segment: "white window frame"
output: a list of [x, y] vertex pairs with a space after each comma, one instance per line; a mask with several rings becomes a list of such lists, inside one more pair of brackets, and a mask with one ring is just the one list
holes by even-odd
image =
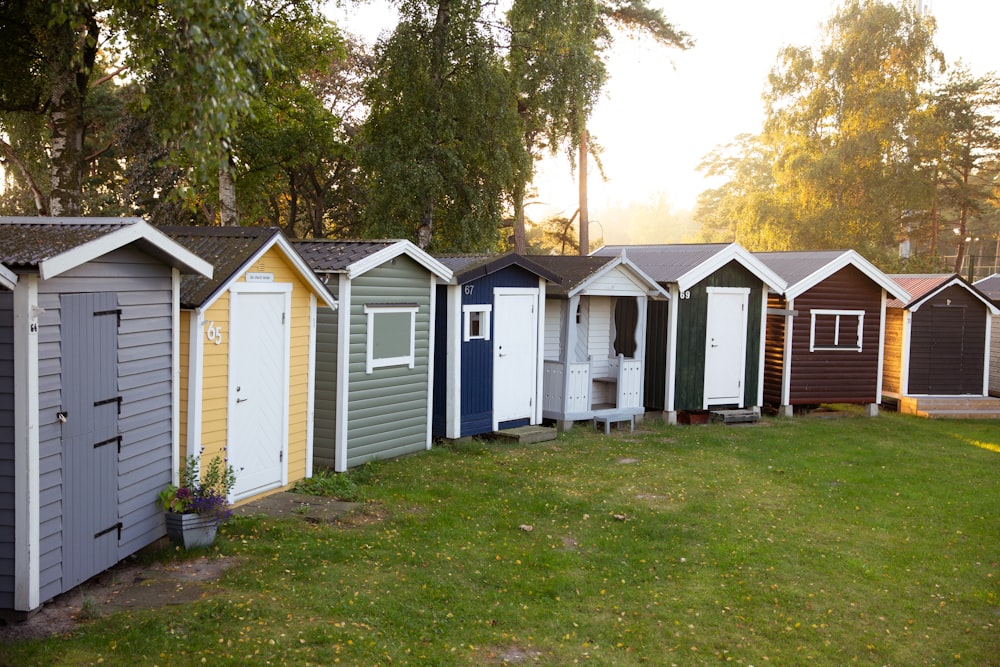
[[[415, 316], [419, 309], [418, 305], [384, 304], [369, 304], [364, 306], [364, 311], [367, 316], [366, 345], [366, 374], [370, 374], [377, 368], [396, 366], [406, 366], [410, 369], [414, 368], [415, 356]], [[409, 353], [403, 356], [380, 358], [375, 358], [374, 353], [375, 316], [379, 314], [392, 314], [394, 313], [409, 313]]]
[[[862, 352], [865, 310], [857, 310], [813, 309], [811, 313], [810, 328], [810, 352], [819, 351], [835, 351]], [[833, 345], [818, 345], [815, 340], [817, 316], [835, 317], [835, 336]], [[857, 334], [853, 344], [844, 343], [840, 340], [841, 324], [841, 318], [857, 318]]]
[[[462, 306], [463, 314], [463, 342], [468, 342], [471, 340], [490, 340], [492, 304], [470, 304]], [[471, 335], [471, 323], [473, 313], [480, 314], [481, 318], [480, 325], [480, 335]]]

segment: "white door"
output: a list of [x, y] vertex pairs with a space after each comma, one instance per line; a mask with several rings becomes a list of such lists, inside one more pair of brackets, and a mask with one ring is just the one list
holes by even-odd
[[537, 396], [538, 331], [536, 306], [539, 291], [526, 289], [518, 292], [496, 292], [494, 296], [494, 349], [493, 428], [497, 429], [500, 422], [532, 417]]
[[287, 476], [286, 472], [289, 329], [286, 320], [290, 298], [290, 292], [263, 292], [234, 286], [231, 295], [228, 454], [229, 462], [237, 473], [232, 499], [239, 500], [282, 485]]
[[749, 288], [708, 288], [706, 335], [706, 352], [704, 398], [704, 407], [733, 404], [743, 406], [746, 353], [747, 319]]

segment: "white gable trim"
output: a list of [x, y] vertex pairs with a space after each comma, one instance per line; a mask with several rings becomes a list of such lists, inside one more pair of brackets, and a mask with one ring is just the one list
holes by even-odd
[[853, 266], [886, 291], [890, 295], [904, 303], [910, 300], [910, 294], [862, 256], [853, 250], [847, 250], [830, 262], [819, 268], [809, 276], [788, 287], [785, 292], [786, 297], [795, 298], [846, 266]]
[[14, 290], [18, 279], [17, 275], [5, 266], [0, 263], [0, 285], [10, 290]]
[[248, 269], [276, 245], [280, 249], [300, 279], [307, 284], [319, 300], [319, 305], [336, 309], [337, 303], [319, 276], [308, 265], [280, 232], [279, 232], [252, 255], [246, 259], [228, 280], [219, 285], [198, 307], [204, 311], [209, 309], [217, 299], [234, 285], [239, 282]]
[[984, 304], [992, 315], [1000, 315], [1000, 310], [977, 289], [969, 289], [968, 284], [963, 281], [960, 277], [955, 276], [950, 280], [942, 284], [918, 299], [915, 304], [908, 304], [905, 308], [911, 312], [916, 312], [922, 305], [931, 301], [938, 294], [951, 286], [958, 285], [962, 287], [978, 300]]
[[[42, 279], [49, 279], [134, 242], [141, 241], [148, 243], [174, 259], [179, 268], [208, 277], [213, 276], [213, 266], [161, 232], [140, 219], [127, 219], [128, 225], [72, 249], [42, 260], [39, 264], [39, 272]], [[87, 219], [80, 218], [81, 222]]]
[[353, 279], [376, 267], [394, 258], [405, 254], [436, 276], [442, 282], [447, 283], [452, 280], [453, 274], [451, 270], [409, 241], [405, 240], [400, 240], [350, 265], [347, 269], [347, 274], [349, 278]]
[[[651, 296], [655, 298], [670, 299], [669, 293], [636, 265], [629, 260], [623, 251], [621, 255], [617, 256], [570, 290], [567, 294], [567, 298], [583, 295], [633, 296]], [[601, 289], [601, 283], [606, 276], [613, 271], [621, 272], [637, 287], [635, 292], [610, 291]]]
[[779, 293], [783, 293], [787, 286], [786, 281], [747, 250], [735, 243], [731, 243], [714, 255], [678, 278], [677, 282], [680, 292], [686, 291], [732, 261], [736, 261], [764, 282], [770, 290]]

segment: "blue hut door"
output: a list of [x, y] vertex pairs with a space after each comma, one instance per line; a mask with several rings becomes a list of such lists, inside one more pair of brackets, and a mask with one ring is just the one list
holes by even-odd
[[537, 290], [526, 289], [519, 291], [495, 291], [494, 302], [494, 381], [493, 392], [494, 430], [503, 422], [532, 418], [536, 400], [538, 351]]
[[231, 288], [228, 453], [229, 462], [237, 472], [233, 495], [236, 501], [281, 486], [286, 476], [288, 373], [290, 343], [288, 317], [291, 292], [257, 290], [252, 285]]
[[747, 327], [749, 288], [717, 288], [709, 287], [707, 304], [704, 408], [716, 405], [734, 405], [742, 407], [746, 358]]
[[64, 489], [63, 510], [62, 590], [68, 590], [117, 563], [121, 525], [118, 513], [118, 458], [121, 439], [118, 430], [118, 418], [121, 401], [117, 384], [117, 334], [119, 315], [116, 295], [112, 293], [63, 294], [60, 301], [61, 317], [61, 376], [62, 406], [58, 415], [62, 431]]

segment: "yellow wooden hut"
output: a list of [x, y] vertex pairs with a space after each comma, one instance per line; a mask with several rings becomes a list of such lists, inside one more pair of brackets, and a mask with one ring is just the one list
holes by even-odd
[[215, 278], [183, 280], [181, 287], [180, 355], [180, 459], [199, 452], [203, 464], [220, 455], [236, 470], [236, 482], [230, 500], [237, 503], [281, 490], [312, 474], [315, 345], [317, 307], [336, 308], [336, 300], [278, 229], [231, 227], [173, 227], [164, 229], [172, 238], [215, 265]]

